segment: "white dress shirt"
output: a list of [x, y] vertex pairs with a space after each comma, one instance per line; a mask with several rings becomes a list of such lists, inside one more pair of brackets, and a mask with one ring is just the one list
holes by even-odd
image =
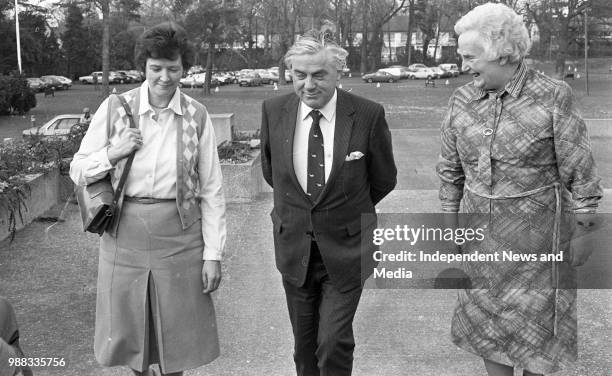
[[[293, 146], [293, 158], [294, 170], [299, 183], [305, 193], [307, 191], [307, 160], [309, 135], [313, 120], [309, 114], [314, 109], [300, 101], [296, 123]], [[333, 96], [323, 108], [318, 109], [322, 115], [319, 123], [323, 137], [324, 145], [325, 175], [325, 183], [328, 180], [331, 170], [333, 159], [333, 151], [336, 113], [337, 93], [337, 89]]]
[[[160, 110], [157, 116], [149, 103], [148, 82], [144, 81], [140, 88], [140, 103], [137, 123], [143, 138], [143, 146], [137, 151], [124, 188], [126, 196], [171, 199], [176, 198], [177, 173], [176, 169], [177, 127], [181, 126], [182, 118], [182, 111], [180, 103], [180, 92], [178, 88], [166, 108]], [[224, 248], [226, 236], [225, 204], [222, 186], [222, 177], [213, 127], [208, 115], [199, 142], [198, 170], [200, 186], [199, 198], [202, 215], [202, 232], [205, 245], [203, 254], [204, 260], [221, 260]], [[113, 168], [108, 158], [107, 150], [110, 145], [107, 127], [107, 113], [108, 99], [106, 99], [93, 116], [87, 133], [71, 165], [70, 175], [74, 182], [80, 185], [86, 185], [98, 180]]]

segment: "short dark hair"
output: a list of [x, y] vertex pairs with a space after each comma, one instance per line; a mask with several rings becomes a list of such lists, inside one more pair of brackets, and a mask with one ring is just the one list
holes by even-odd
[[146, 62], [148, 58], [175, 60], [180, 56], [181, 58], [183, 69], [187, 70], [192, 64], [194, 54], [192, 46], [187, 37], [187, 34], [184, 28], [174, 22], [164, 22], [144, 31], [137, 41], [135, 48], [135, 65], [144, 71], [146, 67]]

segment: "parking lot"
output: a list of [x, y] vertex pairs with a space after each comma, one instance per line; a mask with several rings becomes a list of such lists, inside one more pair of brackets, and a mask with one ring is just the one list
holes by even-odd
[[[436, 87], [425, 87], [425, 80], [403, 80], [392, 83], [366, 83], [357, 74], [352, 77], [343, 77], [340, 82], [343, 89], [382, 103], [385, 108], [390, 127], [396, 129], [437, 129], [444, 116], [448, 100], [453, 90], [470, 81], [470, 76], [464, 75], [454, 78], [436, 80]], [[211, 113], [234, 113], [234, 123], [237, 131], [252, 131], [259, 128], [259, 117], [262, 101], [267, 98], [291, 92], [292, 84], [278, 85], [278, 91], [271, 84], [253, 87], [241, 87], [236, 84], [229, 84], [212, 90], [211, 95], [205, 97], [201, 88], [184, 88], [185, 93], [204, 103]], [[80, 113], [85, 106], [95, 111], [103, 99], [101, 90], [96, 91], [93, 85], [83, 85], [76, 82], [71, 89], [56, 91], [54, 97], [44, 96], [43, 92], [36, 95], [38, 103], [26, 116], [0, 117], [0, 139], [11, 137], [21, 137], [22, 130], [31, 127], [31, 117], [34, 116], [37, 125], [41, 125], [55, 116], [64, 113]], [[586, 96], [584, 79], [566, 80], [574, 89], [579, 108], [585, 118], [598, 119], [612, 118], [612, 108], [608, 105], [612, 100], [612, 73], [590, 73], [590, 96]], [[111, 85], [111, 90], [115, 89], [119, 92], [125, 92], [138, 84]]]

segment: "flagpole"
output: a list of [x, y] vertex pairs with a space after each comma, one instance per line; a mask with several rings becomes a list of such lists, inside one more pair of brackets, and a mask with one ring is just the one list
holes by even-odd
[[15, 21], [16, 33], [17, 51], [18, 65], [19, 73], [22, 74], [22, 63], [21, 59], [20, 42], [20, 37], [18, 13], [18, 5], [17, 0], [15, 0]]

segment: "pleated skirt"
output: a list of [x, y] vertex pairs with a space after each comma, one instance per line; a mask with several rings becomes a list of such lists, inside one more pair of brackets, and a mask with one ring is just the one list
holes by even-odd
[[125, 366], [142, 372], [152, 364], [159, 364], [164, 374], [196, 368], [212, 361], [219, 356], [219, 346], [215, 312], [210, 294], [203, 294], [202, 270], [203, 262], [202, 258], [203, 244], [200, 221], [195, 223], [189, 228], [183, 231], [175, 200], [146, 204], [125, 201], [116, 238], [105, 233], [101, 238], [98, 274], [94, 350], [97, 361], [104, 366]]

